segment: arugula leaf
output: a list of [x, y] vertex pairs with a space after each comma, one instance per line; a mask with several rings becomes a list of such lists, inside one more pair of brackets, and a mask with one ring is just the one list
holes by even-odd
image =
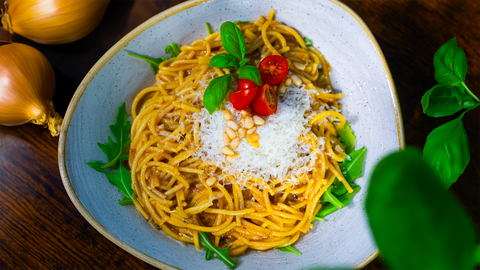
[[354, 150], [355, 146], [355, 136], [348, 122], [346, 122], [344, 126], [338, 130], [339, 137], [338, 138], [345, 148], [346, 153], [349, 154]]
[[228, 53], [232, 55], [236, 58], [241, 60], [245, 58], [246, 48], [245, 40], [243, 35], [241, 31], [234, 23], [227, 21], [222, 24], [220, 29], [220, 33], [223, 46]]
[[287, 252], [295, 254], [299, 256], [302, 254], [290, 245], [287, 246], [283, 247], [277, 247], [276, 249], [283, 252]]
[[378, 163], [372, 174], [366, 200], [366, 211], [374, 238], [388, 266], [393, 269], [473, 269], [475, 265], [474, 253], [476, 248], [476, 230], [472, 220], [459, 203], [445, 188], [442, 184], [437, 173], [422, 157], [418, 150], [408, 148], [404, 151], [395, 153], [386, 157]]
[[[104, 144], [98, 143], [99, 148], [103, 151], [107, 158], [108, 163], [104, 163], [99, 161], [91, 161], [86, 164], [97, 171], [105, 174], [110, 183], [116, 186], [125, 197], [118, 203], [121, 205], [132, 204], [135, 197], [134, 191], [131, 187], [131, 177], [130, 173], [122, 164], [122, 162], [128, 159], [128, 154], [123, 151], [130, 145], [130, 141], [129, 134], [130, 136], [131, 123], [127, 119], [127, 115], [124, 102], [118, 109], [115, 124], [110, 126], [110, 129], [116, 141], [115, 143], [109, 135], [107, 139], [108, 143]], [[117, 173], [112, 173], [104, 170], [108, 168], [117, 169]]]
[[425, 93], [421, 101], [424, 113], [432, 117], [441, 117], [448, 116], [452, 115], [461, 110], [464, 109], [464, 101], [472, 101], [471, 97], [464, 95], [460, 95], [464, 91], [448, 85], [444, 84], [437, 84], [432, 88]]
[[229, 54], [225, 53], [216, 55], [209, 61], [209, 67], [215, 67], [231, 69], [240, 68], [240, 66], [238, 62], [235, 57]]
[[[324, 204], [320, 210], [316, 215], [315, 219], [324, 221], [323, 220], [322, 218], [329, 214], [338, 210], [348, 205], [356, 193], [360, 190], [360, 186], [354, 185], [352, 187], [353, 190], [351, 194], [347, 192], [337, 198], [328, 190], [332, 188], [330, 186], [326, 193], [328, 192], [329, 194], [329, 200], [333, 198], [335, 198], [336, 202], [335, 204], [331, 203], [327, 203], [332, 201], [330, 201], [326, 200], [321, 202], [324, 203]], [[321, 196], [323, 197], [325, 194]]]
[[261, 80], [261, 76], [259, 70], [256, 66], [244, 66], [239, 69], [238, 68], [238, 73], [239, 79], [247, 79], [253, 82], [259, 86], [263, 85], [262, 84]]
[[309, 38], [306, 38], [304, 39], [306, 46], [313, 47], [313, 43], [312, 42]]
[[211, 249], [206, 248], [205, 260], [207, 261], [211, 260], [212, 257], [214, 253], [213, 252]]
[[331, 193], [332, 187], [331, 185], [322, 196], [321, 201], [324, 203], [329, 203], [339, 209], [344, 207], [345, 205]]
[[118, 203], [121, 205], [134, 204], [133, 200], [135, 199], [135, 194], [131, 186], [131, 175], [129, 171], [122, 165], [120, 163], [120, 166], [117, 174], [106, 172], [104, 172], [106, 176], [110, 183], [116, 186], [121, 192], [124, 196], [124, 198]]
[[250, 61], [250, 59], [246, 58], [242, 59], [239, 63], [240, 67], [244, 66], [244, 65]]
[[116, 120], [114, 125], [110, 125], [110, 129], [116, 141], [115, 143], [109, 135], [107, 139], [109, 143], [105, 144], [98, 143], [99, 147], [107, 157], [108, 161], [106, 164], [101, 162], [95, 161], [88, 162], [87, 164], [96, 170], [102, 172], [104, 168], [109, 168], [116, 167], [121, 160], [125, 160], [125, 157], [128, 158], [128, 154], [124, 153], [124, 151], [130, 144], [130, 135], [131, 123], [127, 119], [128, 115], [127, 115], [124, 102], [119, 108], [117, 113]]
[[171, 53], [171, 57], [169, 58], [177, 57], [181, 52], [179, 48], [177, 43], [170, 43], [165, 49], [165, 53], [167, 54]]
[[134, 53], [129, 52], [128, 55], [141, 59], [147, 62], [150, 66], [154, 75], [156, 75], [157, 74], [159, 69], [158, 67], [160, 63], [168, 59], [163, 57], [157, 58], [153, 58], [136, 54]]
[[204, 93], [204, 101], [203, 99], [204, 106], [211, 115], [223, 101], [227, 95], [229, 87], [230, 87], [231, 79], [234, 74], [226, 74], [223, 76], [217, 77], [211, 80], [207, 88]]
[[[351, 152], [343, 162], [339, 163], [339, 166], [347, 182], [351, 184], [354, 180], [360, 177], [362, 172], [363, 166], [363, 162], [365, 155], [367, 151], [366, 147], [361, 147], [363, 148]], [[348, 192], [345, 187], [338, 179], [334, 179], [336, 180], [332, 183], [333, 189], [332, 187], [332, 192], [336, 195], [342, 195]]]
[[440, 177], [444, 187], [448, 189], [450, 185], [457, 181], [458, 177], [463, 173], [470, 159], [469, 142], [466, 132], [464, 128], [462, 119], [465, 111], [460, 117], [436, 128], [428, 135], [423, 152], [424, 159], [440, 173]]
[[238, 21], [235, 21], [232, 23], [236, 25], [239, 24], [249, 23], [249, 21], [242, 21], [236, 20]]
[[209, 23], [207, 22], [205, 23], [208, 35], [211, 35], [212, 33], [211, 27]]
[[228, 256], [231, 246], [227, 248], [223, 249], [221, 249], [213, 245], [208, 238], [209, 233], [199, 231], [199, 235], [200, 243], [204, 246], [206, 250], [210, 250], [210, 252], [207, 251], [206, 260], [210, 260], [211, 258], [211, 254], [214, 253], [218, 259], [222, 260], [230, 269], [233, 269], [236, 265], [238, 263], [238, 259], [233, 260]]
[[452, 38], [452, 39], [440, 47], [435, 54], [434, 58], [435, 78], [437, 82], [453, 86], [458, 86], [462, 85], [465, 80], [465, 76], [467, 71], [468, 66], [465, 54], [465, 52], [457, 45], [456, 38]]

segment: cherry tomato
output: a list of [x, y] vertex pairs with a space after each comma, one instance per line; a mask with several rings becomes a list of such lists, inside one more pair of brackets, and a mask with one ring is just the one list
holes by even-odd
[[230, 102], [231, 102], [233, 107], [237, 110], [242, 110], [247, 109], [249, 105], [256, 95], [256, 94], [258, 90], [258, 86], [253, 82], [249, 80], [245, 79], [240, 79], [237, 87], [237, 91], [229, 95]]
[[258, 85], [252, 81], [247, 79], [239, 79], [238, 85], [237, 87], [237, 91], [253, 88], [257, 87], [258, 89]]
[[288, 64], [287, 60], [283, 57], [278, 55], [272, 55], [263, 59], [260, 63], [258, 67], [261, 75], [262, 83], [267, 83], [273, 86], [278, 84], [283, 81], [288, 71]]
[[252, 102], [252, 107], [255, 112], [261, 115], [270, 115], [274, 114], [277, 110], [277, 98], [276, 93], [272, 86], [267, 83], [261, 86]]

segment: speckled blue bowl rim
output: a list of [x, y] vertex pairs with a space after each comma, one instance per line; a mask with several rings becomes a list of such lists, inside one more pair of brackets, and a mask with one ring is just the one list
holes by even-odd
[[[58, 157], [60, 173], [67, 193], [74, 205], [88, 222], [105, 237], [123, 249], [140, 259], [150, 264], [163, 269], [178, 269], [146, 254], [134, 248], [111, 233], [89, 213], [76, 194], [70, 181], [66, 167], [65, 155], [65, 150], [67, 135], [71, 120], [77, 105], [88, 85], [107, 62], [128, 43], [150, 27], [167, 18], [190, 8], [207, 2], [211, 2], [216, 0], [190, 0], [168, 9], [154, 16], [133, 30], [125, 36], [106, 52], [89, 71], [78, 87], [69, 105], [65, 115], [58, 147]], [[343, 9], [351, 15], [365, 31], [382, 63], [386, 79], [391, 84], [393, 104], [395, 112], [397, 125], [398, 135], [399, 149], [403, 149], [405, 145], [403, 122], [398, 97], [393, 79], [384, 56], [376, 40], [370, 30], [362, 19], [352, 10], [347, 6], [339, 1], [335, 0], [328, 0]], [[365, 266], [378, 256], [379, 252], [377, 248], [376, 250], [353, 267], [359, 269]]]

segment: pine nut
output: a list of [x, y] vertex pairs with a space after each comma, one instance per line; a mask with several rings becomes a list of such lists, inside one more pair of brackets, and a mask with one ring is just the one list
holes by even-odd
[[291, 85], [292, 81], [289, 77], [288, 79], [285, 80], [285, 86], [287, 87]]
[[305, 71], [306, 65], [298, 62], [294, 62], [294, 66], [298, 69], [303, 71], [304, 69]]
[[226, 132], [231, 139], [233, 139], [237, 137], [236, 134], [236, 132], [230, 128], [228, 126], [226, 129]]
[[278, 92], [282, 94], [284, 94], [286, 91], [286, 87], [284, 83], [283, 82], [281, 83], [280, 84], [278, 88]]
[[245, 126], [245, 118], [241, 118], [241, 122], [242, 126]]
[[232, 163], [233, 162], [237, 160], [238, 159], [238, 155], [233, 155], [231, 156], [227, 156], [226, 159], [227, 161]]
[[344, 149], [339, 145], [337, 145], [336, 144], [335, 149], [338, 153], [345, 153]]
[[230, 145], [233, 149], [234, 147], [234, 149], [238, 147], [240, 142], [240, 138], [236, 138], [234, 139], [233, 139]]
[[245, 110], [241, 110], [241, 113], [243, 117], [251, 117], [251, 113], [249, 111]]
[[226, 121], [227, 119], [227, 121], [232, 119], [233, 115], [232, 114], [229, 110], [224, 110], [223, 112], [223, 116]]
[[253, 127], [254, 123], [253, 119], [251, 117], [247, 117], [245, 120], [245, 128], [249, 129]]
[[254, 133], [250, 134], [247, 138], [247, 142], [251, 143], [256, 142], [259, 140], [259, 135], [257, 133]]
[[265, 120], [259, 116], [255, 115], [253, 118], [254, 123], [259, 126], [261, 126], [265, 124]]
[[217, 178], [213, 176], [214, 177], [211, 177], [206, 180], [206, 184], [210, 186], [211, 186], [216, 183], [217, 179]]
[[246, 134], [246, 130], [245, 128], [241, 128], [238, 130], [239, 138], [244, 138]]
[[296, 75], [292, 75], [292, 81], [294, 84], [295, 85], [298, 87], [302, 84], [302, 80]]
[[276, 92], [278, 88], [277, 86], [276, 86], [273, 87]]
[[259, 146], [259, 142], [253, 142], [250, 144], [256, 148], [260, 147]]
[[227, 146], [226, 145], [223, 149], [223, 153], [227, 155], [233, 155], [235, 154], [234, 151]]
[[230, 121], [227, 122], [227, 126], [232, 129], [232, 130], [237, 131], [239, 127], [238, 126], [236, 123], [230, 120]]
[[223, 135], [223, 139], [224, 143], [230, 143], [231, 141], [231, 140], [227, 133], [225, 132]]
[[256, 131], [256, 127], [255, 126], [253, 127], [247, 131], [248, 136], [249, 135], [255, 132]]

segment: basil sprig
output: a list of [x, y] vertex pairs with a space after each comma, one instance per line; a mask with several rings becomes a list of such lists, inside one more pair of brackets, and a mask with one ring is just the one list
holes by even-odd
[[465, 84], [465, 78], [468, 66], [466, 57], [464, 51], [458, 46], [455, 37], [445, 44], [441, 46], [434, 56], [435, 79], [439, 83], [425, 93], [421, 101], [424, 113], [432, 117], [442, 117], [452, 115], [464, 109], [467, 110], [457, 118], [437, 128], [430, 133], [427, 139], [423, 152], [423, 156], [426, 161], [439, 171], [441, 180], [446, 188], [453, 184], [463, 172], [468, 164], [470, 159], [468, 138], [464, 129], [462, 119], [464, 114], [480, 105], [480, 101]]
[[220, 33], [223, 46], [228, 53], [219, 54], [214, 56], [209, 62], [209, 66], [228, 69], [237, 69], [239, 74], [228, 74], [214, 78], [209, 84], [204, 94], [204, 106], [211, 115], [224, 100], [228, 92], [232, 78], [232, 76], [239, 76], [240, 79], [247, 79], [252, 81], [259, 86], [261, 85], [261, 77], [258, 68], [254, 66], [246, 66], [250, 59], [245, 58], [246, 49], [246, 45], [244, 37], [240, 29], [234, 23], [227, 21], [221, 25]]

